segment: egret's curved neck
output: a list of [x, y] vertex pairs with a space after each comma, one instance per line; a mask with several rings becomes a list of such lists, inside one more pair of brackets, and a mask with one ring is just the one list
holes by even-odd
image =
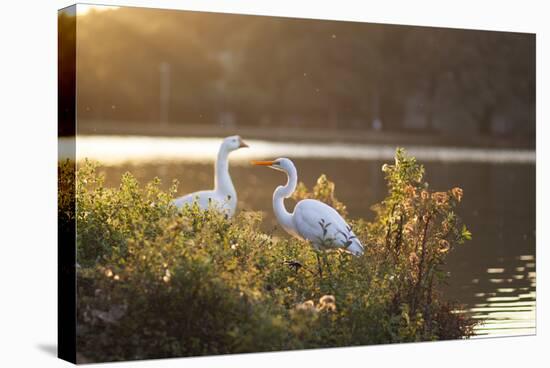
[[222, 145], [219, 150], [217, 158], [215, 165], [215, 186], [214, 190], [220, 192], [225, 195], [235, 195], [235, 190], [231, 178], [229, 174], [229, 168], [228, 159], [229, 153], [227, 149]]
[[288, 180], [285, 186], [278, 186], [275, 191], [273, 195], [273, 202], [274, 212], [278, 221], [283, 227], [287, 232], [293, 233], [297, 233], [294, 224], [292, 220], [292, 214], [287, 211], [285, 207], [284, 200], [285, 198], [289, 198], [295, 190], [297, 185], [297, 174], [296, 170], [293, 166], [287, 173]]

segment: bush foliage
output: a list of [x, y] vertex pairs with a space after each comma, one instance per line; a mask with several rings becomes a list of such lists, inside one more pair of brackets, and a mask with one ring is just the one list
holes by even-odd
[[[365, 254], [358, 258], [342, 252], [325, 253], [324, 273], [318, 274], [316, 253], [309, 245], [289, 237], [280, 238], [261, 232], [262, 215], [258, 212], [240, 211], [232, 220], [212, 211], [201, 211], [196, 206], [179, 211], [169, 203], [177, 190], [175, 182], [169, 191], [160, 190], [158, 178], [142, 187], [130, 173], [124, 174], [119, 188], [106, 188], [94, 165], [87, 162], [78, 169], [76, 187], [77, 217], [77, 294], [77, 344], [80, 362], [121, 360], [361, 345], [461, 338], [472, 336], [474, 322], [466, 316], [454, 311], [459, 307], [444, 300], [437, 287], [449, 277], [441, 268], [448, 252], [471, 236], [454, 211], [462, 196], [459, 187], [446, 192], [431, 192], [423, 179], [424, 170], [415, 160], [398, 149], [395, 164], [383, 166], [388, 185], [388, 197], [374, 207], [377, 215], [374, 221], [350, 220], [358, 237], [366, 247]], [[301, 184], [295, 198], [320, 198], [345, 213], [345, 206], [334, 197], [334, 185], [323, 175], [311, 193]], [[70, 176], [71, 165], [61, 165], [61, 178]]]

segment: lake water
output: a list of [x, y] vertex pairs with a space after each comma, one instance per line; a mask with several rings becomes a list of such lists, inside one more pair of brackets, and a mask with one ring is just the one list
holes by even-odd
[[[535, 151], [496, 150], [438, 147], [406, 147], [426, 168], [426, 178], [433, 190], [445, 190], [457, 186], [464, 189], [464, 197], [458, 212], [473, 234], [473, 240], [457, 248], [448, 258], [447, 271], [451, 273], [450, 283], [443, 291], [447, 299], [459, 301], [476, 318], [485, 320], [476, 328], [477, 337], [535, 334], [536, 274], [535, 259]], [[324, 144], [286, 143], [248, 140], [250, 147], [231, 154], [231, 173], [238, 195], [240, 210], [255, 209], [266, 213], [265, 227], [270, 230], [276, 225], [271, 206], [271, 198], [274, 188], [285, 181], [284, 174], [263, 168], [253, 167], [248, 164], [248, 159], [268, 159], [284, 156], [294, 159], [300, 179], [310, 188], [321, 173], [325, 173], [336, 185], [336, 196], [347, 205], [351, 217], [373, 218], [372, 205], [385, 197], [386, 189], [381, 166], [393, 159], [394, 147], [378, 145], [351, 145], [342, 143]], [[105, 163], [100, 169], [106, 174], [106, 185], [118, 186], [121, 174], [129, 170], [143, 183], [158, 175], [166, 189], [174, 178], [179, 180], [179, 194], [211, 188], [213, 179], [213, 163], [220, 139], [201, 138], [118, 137], [79, 136], [77, 158], [88, 157]]]

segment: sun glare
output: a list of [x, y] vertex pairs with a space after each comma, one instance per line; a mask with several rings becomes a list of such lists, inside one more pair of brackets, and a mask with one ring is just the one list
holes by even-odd
[[76, 5], [77, 9], [77, 15], [85, 15], [89, 13], [91, 11], [95, 11], [99, 12], [117, 9], [120, 7], [116, 6], [99, 5], [85, 4], [78, 4]]

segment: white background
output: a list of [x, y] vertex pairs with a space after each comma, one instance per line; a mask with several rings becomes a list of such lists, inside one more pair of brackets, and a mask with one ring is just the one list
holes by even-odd
[[[57, 74], [57, 9], [72, 4], [67, 1], [4, 1], [0, 10], [0, 123], [0, 340], [0, 367], [64, 367], [70, 364], [55, 358], [56, 344], [56, 172], [57, 150], [56, 134]], [[548, 74], [550, 41], [548, 12], [543, 1], [462, 1], [452, 4], [447, 1], [335, 1], [331, 2], [267, 1], [146, 1], [103, 1], [104, 4], [128, 5], [333, 19], [529, 32], [537, 32], [537, 230], [537, 336], [450, 342], [409, 344], [282, 353], [253, 354], [232, 356], [117, 363], [116, 367], [208, 367], [224, 365], [229, 367], [334, 366], [353, 366], [462, 367], [524, 367], [545, 365], [550, 347], [548, 318], [544, 315], [548, 299], [547, 274], [549, 237], [547, 233], [549, 197], [547, 129], [549, 93]]]

